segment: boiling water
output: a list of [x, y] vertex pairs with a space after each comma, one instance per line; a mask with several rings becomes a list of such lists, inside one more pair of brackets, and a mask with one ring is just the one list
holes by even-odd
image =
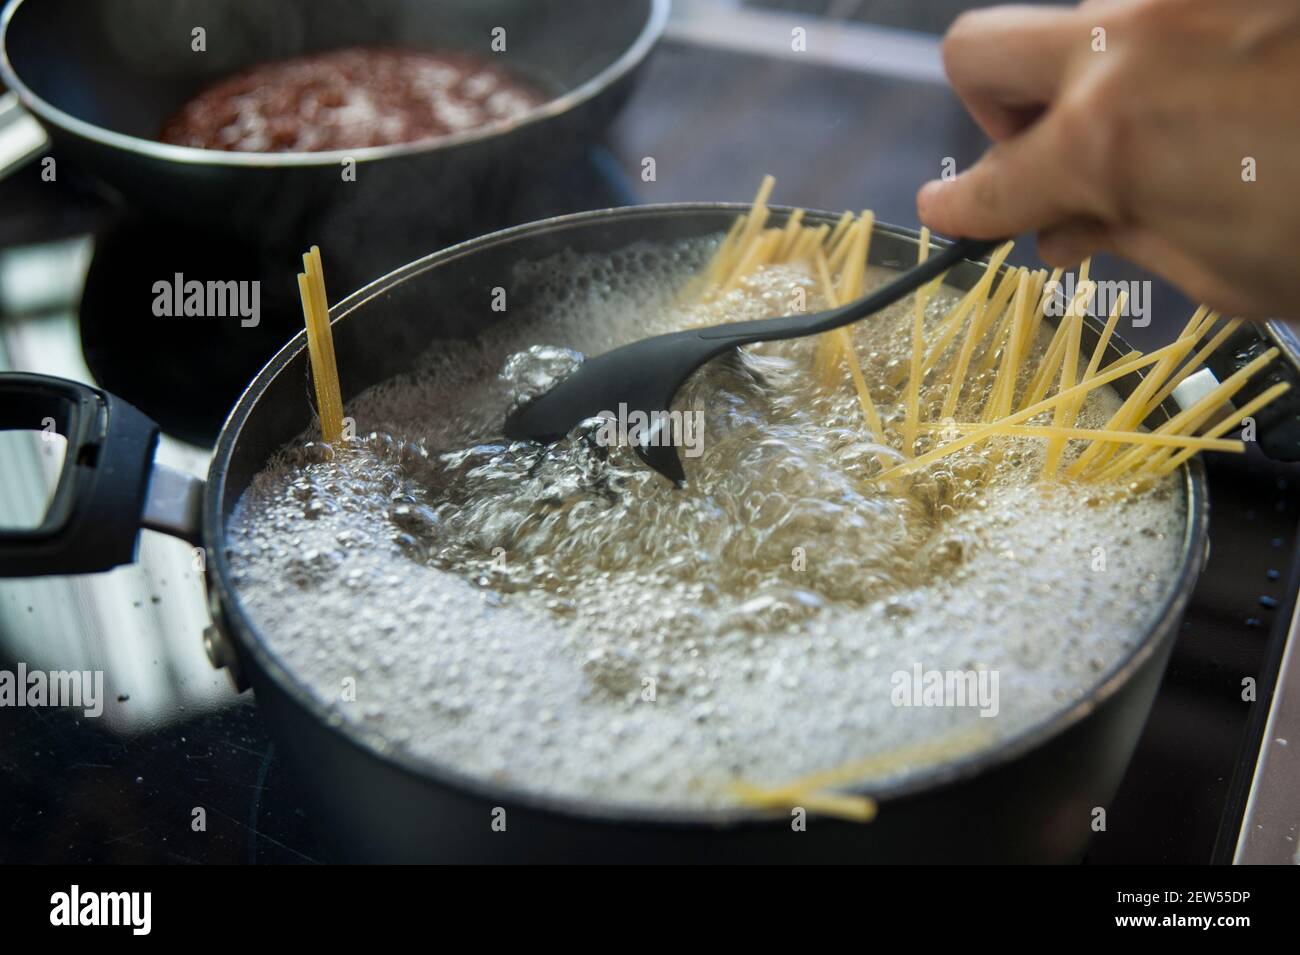
[[[644, 246], [601, 257], [565, 255], [521, 269], [515, 278], [538, 292], [530, 313], [472, 343], [439, 344], [416, 372], [369, 390], [346, 409], [364, 435], [331, 449], [303, 438], [259, 474], [237, 507], [228, 539], [239, 595], [275, 654], [344, 721], [360, 725], [378, 742], [480, 777], [547, 793], [631, 804], [730, 805], [734, 780], [771, 784], [872, 755], [897, 755], [875, 778], [919, 769], [931, 743], [978, 749], [1042, 721], [1084, 694], [1140, 640], [1167, 598], [1180, 557], [1186, 503], [1176, 479], [1128, 496], [1038, 480], [1043, 443], [1026, 439], [967, 450], [926, 469], [905, 489], [871, 480], [898, 452], [869, 438], [849, 379], [829, 394], [811, 383], [812, 341], [773, 343], [709, 364], [679, 395], [679, 409], [702, 413], [702, 455], [684, 458], [687, 486], [676, 490], [622, 447], [606, 448], [588, 426], [551, 448], [503, 443], [499, 429], [510, 402], [540, 389], [587, 354], [676, 327], [786, 313], [801, 287], [811, 309], [821, 306], [812, 278], [790, 267], [767, 267], [736, 292], [707, 305], [683, 305], [680, 290], [714, 245], [700, 241], [674, 246]], [[855, 344], [890, 438], [902, 425], [902, 396], [887, 384], [910, 353], [911, 301], [854, 327]], [[932, 671], [980, 671], [997, 695], [977, 701], [908, 699]], [[1099, 426], [1119, 403], [1108, 389], [1094, 393], [1081, 413], [1082, 426]], [[975, 374], [957, 417], [974, 417], [992, 376]], [[927, 419], [937, 415], [944, 387], [932, 384], [921, 392]], [[946, 290], [928, 311], [931, 325], [956, 297]]]

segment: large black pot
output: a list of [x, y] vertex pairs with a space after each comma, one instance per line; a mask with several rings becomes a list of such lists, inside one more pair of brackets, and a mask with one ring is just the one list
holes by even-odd
[[[1182, 561], [1144, 641], [1100, 678], [1081, 701], [995, 748], [926, 769], [871, 793], [880, 803], [879, 819], [869, 825], [812, 817], [805, 831], [793, 831], [787, 813], [612, 808], [495, 786], [394, 750], [370, 731], [333, 717], [268, 647], [232, 585], [225, 549], [226, 524], [240, 495], [271, 455], [308, 428], [312, 414], [304, 396], [308, 373], [305, 334], [300, 334], [275, 356], [250, 384], [222, 430], [205, 485], [157, 467], [150, 478], [150, 424], [111, 397], [91, 391], [44, 399], [54, 379], [0, 374], [0, 426], [38, 428], [40, 416], [54, 415], [73, 446], [52, 514], [62, 516], [64, 526], [0, 540], [0, 575], [102, 570], [129, 559], [139, 523], [200, 540], [207, 553], [207, 583], [215, 622], [206, 635], [212, 659], [252, 686], [275, 739], [306, 782], [312, 817], [340, 857], [366, 860], [771, 861], [929, 862], [934, 861], [1068, 861], [1080, 858], [1092, 833], [1095, 808], [1108, 806], [1138, 740], [1206, 550], [1206, 501], [1203, 473], [1195, 461], [1181, 473], [1188, 507]], [[491, 311], [489, 290], [522, 261], [538, 260], [562, 250], [609, 251], [639, 240], [669, 240], [723, 231], [743, 207], [700, 204], [634, 208], [564, 217], [485, 236], [422, 259], [354, 293], [331, 310], [342, 384], [351, 396], [408, 368], [419, 354], [439, 339], [469, 337], [490, 323], [527, 316], [533, 290], [517, 277], [508, 287], [509, 315]], [[917, 236], [908, 230], [877, 224], [871, 247], [872, 263], [896, 267], [915, 261]], [[950, 272], [949, 283], [969, 288], [983, 268], [966, 262]], [[82, 435], [67, 406], [73, 399], [84, 402]], [[491, 826], [498, 807], [507, 811], [504, 833]], [[1090, 321], [1085, 334], [1095, 343], [1098, 327]], [[833, 215], [816, 213], [807, 220], [833, 222]], [[1112, 359], [1127, 349], [1113, 340]]]

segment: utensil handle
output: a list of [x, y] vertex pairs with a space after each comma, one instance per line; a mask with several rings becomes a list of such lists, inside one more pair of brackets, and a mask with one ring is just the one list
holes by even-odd
[[866, 296], [838, 308], [810, 315], [798, 315], [719, 325], [699, 330], [696, 337], [739, 345], [761, 341], [813, 335], [847, 325], [894, 303], [964, 260], [977, 260], [1007, 240], [957, 239], [939, 253], [900, 274], [890, 282]]
[[1002, 239], [984, 240], [963, 238], [954, 240], [947, 248], [904, 272], [896, 278], [867, 296], [825, 313], [815, 324], [817, 332], [827, 331], [853, 322], [881, 310], [915, 291], [928, 282], [940, 276], [964, 260], [978, 260], [1006, 241]]
[[160, 434], [157, 424], [127, 403], [100, 390], [73, 381], [29, 373], [1, 373], [0, 378], [0, 430], [24, 430], [61, 435], [68, 441], [63, 466], [45, 517], [37, 528], [0, 528], [0, 576], [20, 577], [99, 572], [133, 561], [153, 472], [153, 458]]

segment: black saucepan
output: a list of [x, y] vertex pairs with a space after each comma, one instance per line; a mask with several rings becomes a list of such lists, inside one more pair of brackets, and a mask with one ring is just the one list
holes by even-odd
[[[1071, 707], [994, 748], [917, 772], [872, 793], [880, 803], [879, 816], [869, 825], [813, 816], [804, 831], [794, 831], [787, 813], [612, 808], [576, 799], [545, 797], [463, 776], [455, 768], [419, 760], [387, 746], [370, 731], [332, 717], [267, 645], [232, 584], [224, 541], [232, 507], [271, 455], [310, 427], [305, 336], [300, 333], [251, 382], [223, 427], [205, 484], [151, 464], [156, 427], [132, 408], [102, 392], [50, 378], [0, 374], [0, 427], [37, 429], [51, 415], [69, 440], [68, 460], [45, 528], [0, 538], [0, 575], [91, 572], [130, 561], [140, 525], [161, 529], [203, 544], [214, 623], [205, 634], [211, 658], [254, 692], [275, 739], [301, 775], [314, 821], [340, 858], [373, 860], [762, 861], [1061, 861], [1078, 860], [1091, 836], [1095, 809], [1110, 802], [1139, 737], [1205, 554], [1207, 501], [1203, 472], [1195, 460], [1182, 471], [1188, 513], [1180, 566], [1143, 641]], [[526, 320], [536, 292], [513, 266], [566, 250], [611, 251], [641, 240], [670, 240], [724, 231], [743, 206], [703, 204], [632, 208], [553, 219], [486, 236], [421, 259], [356, 292], [331, 310], [344, 390], [350, 396], [409, 368], [417, 355], [441, 339], [470, 337], [493, 322]], [[900, 268], [915, 261], [917, 236], [908, 230], [877, 224], [871, 248], [872, 263]], [[485, 291], [512, 274], [509, 314], [494, 312]], [[949, 275], [951, 284], [969, 288], [983, 268], [966, 262]], [[497, 809], [506, 809], [507, 831], [491, 826]], [[814, 213], [808, 220], [833, 223], [833, 215]], [[1127, 347], [1115, 340], [1109, 347], [1117, 358]], [[1095, 343], [1098, 326], [1090, 322], [1085, 334]]]
[[[57, 153], [110, 187], [134, 210], [181, 225], [175, 241], [194, 231], [215, 232], [250, 244], [273, 240], [291, 250], [315, 241], [339, 267], [360, 271], [350, 288], [426, 252], [430, 233], [460, 238], [512, 223], [493, 219], [492, 208], [538, 173], [541, 161], [554, 162], [591, 147], [619, 109], [666, 22], [669, 0], [255, 0], [10, 0], [0, 21], [0, 77], [46, 130]], [[154, 140], [167, 117], [204, 86], [257, 62], [352, 45], [389, 45], [480, 53], [532, 81], [552, 98], [522, 118], [427, 142], [321, 153], [239, 153], [167, 145]], [[355, 161], [355, 177], [344, 177], [344, 161]], [[203, 29], [203, 51], [194, 50], [196, 29]], [[490, 45], [499, 36], [505, 50]]]

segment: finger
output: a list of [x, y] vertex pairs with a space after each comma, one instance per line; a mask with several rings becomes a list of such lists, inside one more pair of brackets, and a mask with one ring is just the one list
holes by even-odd
[[1238, 283], [1233, 283], [1219, 273], [1212, 263], [1203, 261], [1155, 232], [1135, 226], [1122, 225], [1110, 226], [1095, 220], [1078, 219], [1045, 229], [1038, 235], [1038, 251], [1041, 258], [1054, 267], [1071, 268], [1088, 257], [1101, 253], [1117, 255], [1148, 271], [1168, 280], [1190, 298], [1228, 315], [1246, 318], [1264, 317], [1269, 310]]
[[1070, 268], [1087, 258], [1098, 253], [1115, 251], [1114, 238], [1106, 225], [1096, 220], [1076, 219], [1042, 229], [1037, 236], [1038, 256], [1051, 267]]
[[1072, 51], [1081, 43], [1086, 50], [1090, 35], [1070, 10], [1024, 6], [1004, 6], [969, 12], [958, 18], [944, 39], [943, 50], [945, 68], [955, 92], [988, 135], [997, 142], [1021, 131], [1043, 106], [1054, 99]]
[[1041, 229], [1078, 216], [1085, 210], [1069, 205], [1070, 181], [1066, 156], [1061, 147], [1064, 138], [1057, 130], [1058, 121], [1050, 114], [1017, 137], [993, 145], [975, 165], [951, 181], [937, 180], [925, 184], [916, 196], [919, 220], [936, 232], [975, 238], [996, 238]]
[[1257, 292], [1257, 283], [1250, 281], [1234, 281], [1212, 257], [1203, 257], [1161, 233], [1137, 226], [1111, 228], [1106, 241], [1114, 253], [1168, 280], [1194, 301], [1202, 303], [1226, 315], [1255, 319], [1268, 317], [1269, 305]]

